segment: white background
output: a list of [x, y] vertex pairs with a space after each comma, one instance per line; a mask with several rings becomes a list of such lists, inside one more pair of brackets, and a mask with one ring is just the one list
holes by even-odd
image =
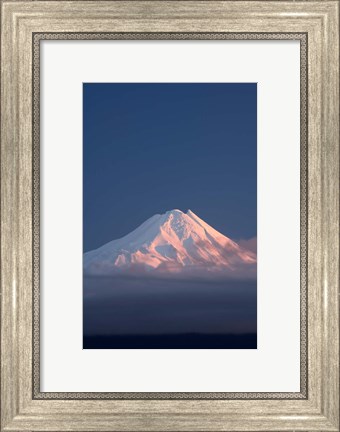
[[[43, 41], [41, 71], [41, 118], [42, 122], [41, 159], [41, 270], [41, 391], [147, 391], [278, 392], [299, 391], [299, 234], [299, 42], [291, 41]], [[258, 82], [258, 350], [82, 350], [82, 82]]]

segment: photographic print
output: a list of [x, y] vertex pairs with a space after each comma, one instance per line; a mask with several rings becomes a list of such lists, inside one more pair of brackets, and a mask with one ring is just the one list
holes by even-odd
[[83, 83], [83, 349], [257, 349], [257, 83]]

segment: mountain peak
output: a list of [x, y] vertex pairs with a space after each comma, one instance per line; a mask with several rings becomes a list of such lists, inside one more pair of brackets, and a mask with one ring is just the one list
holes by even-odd
[[177, 209], [172, 209], [174, 210], [170, 210], [165, 213], [166, 214], [184, 214], [181, 210]]
[[195, 219], [199, 219], [197, 215], [192, 211], [189, 209], [188, 209], [186, 214], [190, 217], [194, 219], [195, 221]]
[[163, 215], [186, 215], [190, 216], [192, 215], [197, 217], [193, 211], [189, 209], [185, 212], [179, 209], [173, 209], [171, 210], [166, 211]]
[[164, 275], [193, 272], [205, 273], [226, 272], [232, 275], [242, 272], [256, 271], [256, 255], [252, 252], [246, 250], [230, 239], [217, 231], [201, 219], [190, 210], [185, 213], [178, 209], [172, 209], [163, 214], [155, 214], [136, 229], [124, 237], [110, 242], [95, 250], [84, 254], [84, 272], [89, 274], [106, 275], [111, 275], [119, 273], [131, 274], [136, 273], [152, 273]]

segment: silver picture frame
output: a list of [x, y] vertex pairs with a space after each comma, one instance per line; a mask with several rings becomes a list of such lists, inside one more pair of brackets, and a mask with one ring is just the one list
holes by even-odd
[[[295, 430], [339, 431], [339, 68], [339, 1], [333, 1], [172, 1], [89, 1], [83, 0], [59, 1], [2, 1], [1, 84], [1, 368], [1, 430], [54, 431], [70, 430], [79, 431], [104, 431], [215, 430], [252, 431]], [[300, 44], [300, 236], [300, 391], [293, 393], [205, 393], [138, 393], [52, 393], [40, 391], [40, 112], [40, 41], [45, 40], [123, 40], [143, 40], [298, 40]]]

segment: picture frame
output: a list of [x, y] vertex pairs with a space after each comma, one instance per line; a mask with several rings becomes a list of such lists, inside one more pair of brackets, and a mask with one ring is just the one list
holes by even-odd
[[[62, 1], [9, 1], [2, 1], [1, 63], [1, 431], [46, 431], [90, 431], [133, 431], [186, 430], [275, 431], [290, 430], [339, 431], [339, 1], [333, 1], [199, 1]], [[172, 39], [245, 39], [250, 40], [291, 39], [300, 41], [301, 65], [301, 142], [302, 162], [301, 201], [301, 389], [296, 393], [53, 393], [40, 393], [39, 300], [39, 230], [40, 224], [39, 201], [39, 148], [40, 127], [39, 44], [42, 39]]]

